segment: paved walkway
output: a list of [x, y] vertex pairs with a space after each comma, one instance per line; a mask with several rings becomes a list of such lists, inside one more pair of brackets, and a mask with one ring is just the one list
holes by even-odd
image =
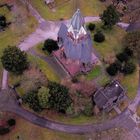
[[[96, 124], [78, 125], [71, 125], [60, 123], [44, 118], [41, 117], [24, 109], [19, 106], [18, 105], [15, 97], [14, 90], [10, 89], [6, 89], [8, 90], [2, 90], [0, 93], [0, 110], [2, 111], [6, 111], [14, 113], [31, 122], [42, 127], [47, 128], [54, 130], [59, 131], [70, 133], [82, 134], [86, 133], [99, 132], [113, 128], [118, 127], [130, 128], [131, 125], [131, 129], [134, 129], [136, 125], [136, 123], [132, 121], [132, 120], [129, 116], [130, 113], [127, 109], [115, 118], [113, 119], [100, 124]], [[131, 124], [130, 122], [131, 119]]]
[[7, 89], [8, 81], [8, 72], [5, 70], [3, 70], [2, 80], [2, 84], [1, 88], [2, 90]]

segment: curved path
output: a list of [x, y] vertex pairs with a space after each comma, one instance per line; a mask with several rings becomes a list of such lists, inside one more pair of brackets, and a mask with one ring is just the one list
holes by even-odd
[[[129, 117], [129, 113], [131, 113], [127, 110], [125, 110], [122, 114], [115, 118], [109, 121], [103, 122], [105, 123], [98, 124], [80, 125], [72, 125], [61, 123], [56, 122], [45, 118], [43, 118], [22, 108], [17, 104], [17, 99], [16, 101], [14, 90], [12, 89], [8, 89], [6, 90], [2, 90], [0, 93], [0, 110], [2, 111], [6, 111], [14, 113], [31, 122], [42, 127], [47, 128], [54, 130], [59, 131], [70, 133], [83, 134], [85, 133], [98, 132], [106, 130], [117, 127], [121, 127], [128, 128], [122, 123], [127, 123], [130, 118]], [[131, 125], [131, 129], [135, 127], [137, 125], [132, 121], [130, 125]]]
[[[97, 132], [109, 129], [116, 127], [122, 127], [126, 128], [131, 132], [134, 137], [134, 140], [139, 140], [140, 138], [140, 131], [138, 127], [137, 128], [138, 122], [137, 118], [136, 120], [136, 115], [135, 113], [136, 109], [140, 102], [140, 85], [139, 83], [138, 93], [135, 99], [124, 112], [123, 112], [115, 118], [111, 120], [105, 122], [101, 124], [78, 125], [68, 125], [56, 122], [40, 117], [35, 114], [28, 111], [18, 106], [16, 98], [13, 96], [14, 91], [10, 89], [10, 92], [7, 88], [7, 82], [8, 74], [5, 70], [3, 76], [2, 89], [3, 89], [0, 93], [0, 109], [1, 111], [5, 111], [12, 112], [33, 123], [42, 127], [49, 128], [54, 130], [66, 132], [71, 133], [76, 133], [80, 134], [93, 132]], [[69, 20], [59, 22], [45, 21], [32, 6], [28, 3], [29, 8], [38, 21], [40, 26], [37, 28], [35, 32], [30, 35], [21, 43], [20, 42], [19, 48], [26, 51], [47, 38], [51, 38], [56, 39], [57, 37], [57, 33], [59, 29], [61, 23], [64, 22], [67, 24], [69, 23]], [[86, 22], [96, 21], [100, 21], [99, 17], [87, 17], [85, 18]], [[117, 24], [123, 28], [127, 28], [128, 24], [122, 23]], [[25, 0], [21, 0], [21, 2], [25, 2]]]

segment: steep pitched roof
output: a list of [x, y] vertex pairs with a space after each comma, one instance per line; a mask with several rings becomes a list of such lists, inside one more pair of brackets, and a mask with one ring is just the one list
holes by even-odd
[[81, 14], [80, 10], [78, 9], [73, 16], [71, 20], [71, 24], [74, 30], [75, 30], [79, 31], [82, 26], [84, 26], [85, 22], [83, 16]]
[[85, 23], [84, 19], [79, 9], [78, 9], [73, 16], [71, 20], [71, 23], [69, 29], [68, 27], [68, 32], [72, 34], [74, 38], [74, 39], [78, 39], [79, 37], [87, 34], [85, 27], [84, 28]]

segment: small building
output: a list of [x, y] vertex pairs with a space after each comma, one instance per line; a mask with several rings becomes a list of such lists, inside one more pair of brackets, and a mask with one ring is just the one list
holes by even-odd
[[55, 1], [53, 0], [44, 0], [46, 5], [49, 5], [47, 6], [51, 9], [55, 7]]
[[113, 81], [109, 84], [106, 86], [101, 88], [97, 91], [96, 92], [93, 96], [94, 103], [97, 105], [100, 110], [104, 110], [104, 111], [108, 112], [113, 109], [113, 107], [118, 105], [120, 102], [124, 100], [126, 90], [125, 92], [125, 90], [116, 79], [115, 81]]

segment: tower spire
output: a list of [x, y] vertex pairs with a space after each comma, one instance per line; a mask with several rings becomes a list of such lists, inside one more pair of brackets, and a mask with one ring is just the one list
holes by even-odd
[[77, 9], [77, 10], [72, 17], [70, 26], [68, 30], [69, 33], [71, 33], [74, 39], [78, 39], [79, 37], [84, 35], [87, 34], [86, 31], [85, 26], [84, 28], [85, 23], [84, 19], [80, 11], [80, 9]]

